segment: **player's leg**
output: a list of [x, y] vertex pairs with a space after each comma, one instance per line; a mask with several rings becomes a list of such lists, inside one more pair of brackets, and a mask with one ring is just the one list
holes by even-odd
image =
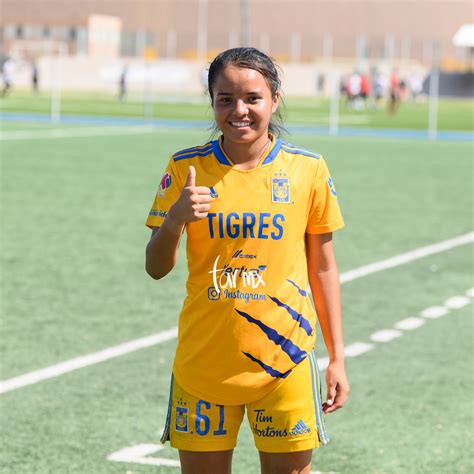
[[269, 453], [260, 451], [261, 474], [310, 474], [311, 468], [312, 450], [307, 450], [305, 451], [286, 453]]
[[206, 452], [200, 452], [180, 450], [179, 453], [182, 474], [231, 474], [231, 467], [233, 450]]
[[315, 356], [311, 352], [306, 359], [296, 366], [284, 381], [268, 395], [262, 399], [247, 405], [247, 414], [254, 437], [255, 444], [260, 454], [262, 474], [285, 474], [302, 473], [309, 474], [313, 449], [325, 444], [329, 441], [326, 431], [323, 417], [319, 375]]

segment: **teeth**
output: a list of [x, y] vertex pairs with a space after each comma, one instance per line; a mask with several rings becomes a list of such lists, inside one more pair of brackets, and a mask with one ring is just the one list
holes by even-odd
[[250, 122], [231, 122], [231, 125], [237, 127], [243, 127], [250, 126]]

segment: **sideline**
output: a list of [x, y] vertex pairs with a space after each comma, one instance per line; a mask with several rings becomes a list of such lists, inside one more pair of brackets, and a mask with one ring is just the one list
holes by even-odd
[[0, 141], [23, 140], [27, 140], [31, 139], [36, 140], [40, 139], [75, 138], [117, 135], [132, 135], [150, 133], [155, 131], [154, 127], [143, 125], [142, 126], [126, 127], [81, 127], [68, 129], [30, 130], [15, 130], [3, 132], [0, 133]]
[[[87, 116], [73, 115], [62, 115], [60, 124], [89, 125], [115, 126], [134, 125], [148, 125], [160, 129], [193, 130], [211, 130], [211, 120], [162, 119], [146, 119], [139, 117]], [[395, 139], [422, 140], [431, 140], [427, 130], [417, 129], [403, 129], [356, 127], [344, 127], [339, 127], [337, 136], [346, 137], [386, 138]], [[0, 112], [0, 121], [13, 122], [37, 122], [51, 124], [51, 118], [49, 114], [39, 113]], [[325, 136], [332, 136], [328, 126], [320, 125], [295, 125], [288, 124], [286, 127], [289, 132]], [[436, 140], [459, 141], [472, 141], [474, 137], [473, 131], [437, 130]]]
[[[134, 340], [97, 352], [75, 358], [58, 364], [9, 379], [0, 382], [0, 394], [40, 382], [84, 367], [93, 365], [134, 351], [162, 343], [177, 337], [177, 326], [150, 336]], [[389, 268], [393, 268], [430, 255], [443, 252], [454, 248], [474, 242], [474, 231], [461, 236], [417, 249], [388, 259], [351, 270], [340, 275], [341, 283], [346, 283]], [[353, 347], [351, 356], [371, 350], [366, 343], [364, 347], [360, 346]], [[325, 365], [325, 358], [318, 359], [318, 364]], [[365, 343], [355, 343], [356, 345]], [[347, 346], [346, 350], [352, 346]]]

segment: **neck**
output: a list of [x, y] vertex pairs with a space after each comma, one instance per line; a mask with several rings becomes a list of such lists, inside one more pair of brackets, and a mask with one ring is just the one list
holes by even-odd
[[251, 143], [234, 143], [230, 141], [223, 140], [223, 148], [226, 153], [231, 159], [234, 164], [241, 169], [251, 169], [256, 167], [268, 148], [271, 142], [268, 134], [264, 134], [255, 141]]

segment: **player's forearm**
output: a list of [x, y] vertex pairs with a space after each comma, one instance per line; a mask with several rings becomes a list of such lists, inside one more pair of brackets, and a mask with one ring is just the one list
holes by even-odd
[[317, 272], [309, 272], [310, 285], [317, 313], [323, 336], [328, 352], [331, 361], [344, 361], [344, 347], [342, 327], [340, 296], [340, 284], [337, 266], [334, 266], [326, 270]]
[[146, 271], [151, 277], [158, 280], [167, 275], [173, 268], [177, 260], [179, 244], [185, 224], [177, 224], [167, 218], [163, 224], [150, 240], [146, 248]]

